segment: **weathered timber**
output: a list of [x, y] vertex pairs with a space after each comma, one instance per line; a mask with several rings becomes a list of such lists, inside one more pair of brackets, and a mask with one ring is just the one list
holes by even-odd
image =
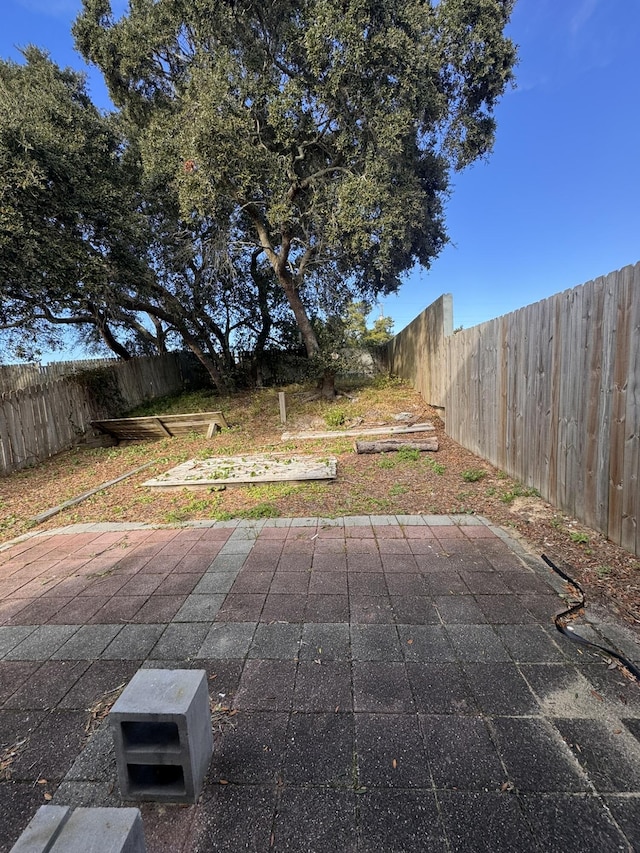
[[235, 485], [277, 482], [303, 482], [309, 480], [330, 480], [336, 477], [337, 461], [335, 457], [295, 456], [280, 454], [257, 454], [244, 456], [217, 456], [204, 459], [194, 459], [180, 464], [169, 471], [144, 482], [144, 486], [162, 489], [193, 489], [205, 487], [219, 488], [225, 485]]
[[42, 461], [57, 453], [80, 444], [96, 444], [96, 437], [90, 421], [105, 416], [109, 410], [78, 380], [78, 374], [87, 369], [103, 368], [111, 373], [117, 386], [117, 396], [128, 409], [148, 399], [174, 393], [182, 389], [183, 383], [178, 354], [169, 353], [160, 356], [135, 358], [126, 362], [97, 360], [50, 365], [45, 368], [35, 366], [3, 367], [0, 372], [0, 477]]
[[41, 523], [56, 515], [70, 507], [80, 503], [101, 491], [106, 489], [150, 467], [155, 464], [156, 460], [153, 460], [138, 467], [116, 478], [102, 484], [78, 496], [52, 508], [29, 519], [32, 523], [37, 524]]
[[410, 383], [421, 393], [426, 403], [444, 407], [447, 436], [539, 493], [547, 501], [640, 556], [640, 284], [640, 262], [469, 329], [452, 334], [448, 297], [442, 297], [395, 337], [387, 347], [385, 367]]
[[419, 432], [433, 431], [435, 428], [432, 423], [428, 422], [412, 424], [411, 426], [395, 426], [369, 427], [342, 430], [320, 431], [286, 432], [281, 435], [281, 441], [296, 440], [333, 438], [363, 435], [376, 435], [409, 434]]
[[412, 440], [391, 439], [372, 441], [355, 441], [355, 447], [357, 454], [371, 454], [397, 451], [401, 449], [416, 450], [422, 452], [433, 451], [437, 451], [439, 447], [436, 437], [418, 441]]
[[95, 421], [91, 422], [93, 426], [111, 435], [119, 440], [140, 440], [152, 438], [172, 437], [176, 435], [183, 435], [193, 432], [206, 434], [209, 439], [218, 428], [227, 428], [227, 423], [222, 412], [218, 411], [207, 412], [176, 415], [163, 415], [114, 419]]

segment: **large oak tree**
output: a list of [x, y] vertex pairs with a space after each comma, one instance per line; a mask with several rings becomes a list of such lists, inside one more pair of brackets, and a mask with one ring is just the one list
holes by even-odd
[[60, 330], [79, 329], [85, 347], [103, 346], [123, 359], [142, 352], [161, 352], [174, 343], [190, 348], [204, 365], [215, 385], [224, 390], [235, 368], [232, 348], [240, 343], [249, 351], [264, 348], [280, 309], [271, 284], [254, 251], [245, 247], [230, 255], [226, 226], [201, 216], [182, 217], [174, 190], [158, 173], [147, 178], [141, 168], [134, 127], [126, 127], [122, 115], [102, 115], [89, 99], [82, 74], [55, 65], [44, 51], [28, 47], [22, 63], [0, 61], [0, 334], [4, 348], [23, 358], [37, 358], [40, 351], [65, 345], [66, 335]]
[[320, 346], [311, 319], [315, 312], [335, 313], [339, 303], [396, 291], [401, 276], [416, 263], [428, 267], [446, 241], [442, 207], [451, 169], [461, 169], [491, 150], [495, 128], [492, 111], [512, 77], [516, 49], [504, 33], [514, 0], [238, 0], [130, 0], [128, 14], [115, 20], [109, 0], [83, 0], [83, 10], [73, 29], [81, 53], [103, 71], [114, 103], [136, 127], [147, 175], [165, 174], [180, 196], [184, 220], [200, 216], [217, 223], [227, 236], [229, 252], [236, 260], [265, 259], [296, 320], [309, 357], [320, 357]]

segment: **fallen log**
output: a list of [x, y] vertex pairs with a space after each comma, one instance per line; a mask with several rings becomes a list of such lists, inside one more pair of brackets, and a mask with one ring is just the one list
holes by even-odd
[[438, 440], [435, 438], [430, 438], [423, 440], [411, 440], [389, 439], [374, 441], [355, 441], [355, 447], [357, 454], [367, 454], [389, 452], [393, 452], [402, 449], [416, 450], [422, 452], [438, 450]]

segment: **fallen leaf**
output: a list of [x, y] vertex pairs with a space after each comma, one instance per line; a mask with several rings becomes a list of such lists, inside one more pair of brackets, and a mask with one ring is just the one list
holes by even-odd
[[39, 779], [37, 782], [37, 784], [43, 785], [41, 784], [47, 784], [47, 780], [43, 778]]
[[51, 793], [47, 792], [45, 792], [44, 795], [44, 799], [48, 801], [52, 800], [53, 796]]
[[224, 779], [219, 779], [219, 784], [224, 785], [225, 785], [229, 784], [228, 780]]
[[397, 760], [394, 758], [392, 761], [392, 765], [393, 769], [397, 769]]
[[596, 691], [595, 690], [591, 690], [592, 695], [599, 701], [604, 701], [602, 696]]
[[511, 781], [507, 781], [502, 784], [501, 789], [502, 792], [512, 791], [515, 787], [513, 782]]
[[412, 640], [414, 639], [410, 638], [407, 641], [407, 645], [412, 645], [414, 641]]

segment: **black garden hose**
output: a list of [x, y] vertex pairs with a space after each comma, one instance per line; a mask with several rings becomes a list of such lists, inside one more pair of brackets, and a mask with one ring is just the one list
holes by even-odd
[[613, 650], [587, 640], [574, 632], [571, 628], [567, 627], [564, 623], [569, 617], [583, 609], [585, 601], [585, 594], [580, 584], [569, 576], [553, 563], [546, 555], [542, 554], [542, 560], [557, 574], [578, 591], [581, 597], [580, 601], [554, 617], [555, 626], [557, 630], [572, 641], [581, 645], [595, 649], [609, 657], [617, 660], [631, 674], [640, 682], [640, 669], [630, 661]]

